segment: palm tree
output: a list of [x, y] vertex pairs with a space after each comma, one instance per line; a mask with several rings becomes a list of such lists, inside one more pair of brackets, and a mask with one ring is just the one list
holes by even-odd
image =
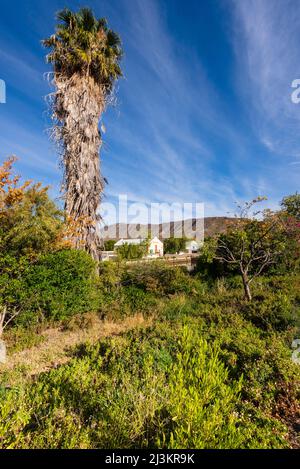
[[82, 8], [76, 14], [67, 8], [57, 14], [58, 23], [55, 34], [42, 42], [44, 46], [51, 49], [47, 57], [48, 63], [53, 63], [54, 73], [54, 82], [56, 89], [52, 103], [53, 107], [54, 135], [61, 148], [64, 173], [62, 188], [65, 192], [65, 208], [67, 217], [79, 224], [78, 235], [75, 244], [76, 248], [87, 250], [97, 261], [99, 257], [99, 248], [101, 243], [99, 222], [100, 222], [99, 208], [104, 187], [104, 179], [100, 172], [100, 164], [99, 153], [102, 141], [99, 126], [99, 121], [112, 94], [114, 82], [122, 75], [120, 64], [122, 53], [120, 37], [108, 28], [106, 19], [96, 19], [92, 11], [88, 8]]

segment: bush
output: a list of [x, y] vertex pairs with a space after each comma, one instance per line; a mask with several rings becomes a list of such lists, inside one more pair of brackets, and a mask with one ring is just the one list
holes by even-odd
[[175, 254], [185, 250], [186, 249], [186, 245], [187, 239], [183, 238], [178, 238], [170, 237], [172, 238], [165, 239], [164, 242], [164, 252], [167, 254]]
[[26, 324], [39, 321], [40, 319], [55, 320], [61, 320], [78, 313], [85, 312], [95, 309], [99, 306], [100, 296], [97, 292], [96, 285], [97, 280], [96, 275], [95, 264], [91, 257], [83, 251], [67, 250], [44, 255], [38, 261], [35, 265], [31, 266], [23, 276], [22, 281], [14, 295], [17, 304], [20, 303], [20, 298], [22, 298], [22, 312], [18, 319], [19, 323]]
[[26, 327], [28, 328], [20, 327], [14, 327], [7, 330], [5, 334], [5, 341], [8, 347], [10, 354], [14, 353], [37, 346], [45, 341], [45, 337], [38, 328], [34, 327]]
[[112, 251], [114, 250], [114, 246], [116, 242], [115, 240], [106, 240], [104, 243], [104, 250], [107, 251]]
[[107, 294], [113, 294], [121, 286], [121, 282], [123, 277], [125, 268], [123, 264], [119, 262], [105, 261], [107, 262], [101, 262], [99, 266], [99, 284], [102, 290]]
[[129, 244], [125, 243], [125, 244], [117, 248], [117, 254], [119, 259], [122, 260], [129, 260], [142, 259], [147, 253], [148, 249], [148, 245], [147, 241], [137, 245]]
[[146, 313], [150, 311], [155, 304], [155, 298], [150, 294], [134, 286], [130, 286], [125, 288], [123, 292], [123, 301], [130, 307], [131, 313], [136, 312], [141, 312]]
[[133, 285], [147, 292], [152, 292], [156, 294], [167, 295], [176, 294], [182, 292], [190, 293], [195, 292], [200, 285], [200, 281], [194, 279], [183, 269], [179, 267], [168, 266], [162, 261], [153, 262], [148, 264], [146, 263], [135, 266], [129, 269], [124, 273], [123, 280], [123, 285]]
[[219, 359], [219, 351], [218, 346], [212, 347], [204, 340], [198, 338], [185, 327], [179, 345], [179, 352], [176, 360], [170, 372], [170, 393], [167, 408], [169, 415], [169, 427], [162, 429], [162, 433], [159, 437], [159, 446], [170, 449], [189, 448], [237, 448], [243, 446], [243, 435], [237, 425], [238, 421], [238, 414], [234, 412], [242, 386], [242, 381], [229, 383], [227, 370]]
[[283, 331], [298, 324], [300, 319], [300, 313], [299, 308], [296, 307], [288, 296], [281, 292], [276, 294], [272, 293], [265, 295], [256, 296], [253, 302], [244, 305], [243, 310], [245, 317], [258, 327], [265, 330], [272, 329], [279, 331]]

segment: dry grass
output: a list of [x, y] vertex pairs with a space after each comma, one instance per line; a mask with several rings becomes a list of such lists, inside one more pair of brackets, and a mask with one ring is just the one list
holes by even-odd
[[146, 327], [151, 324], [152, 318], [145, 319], [141, 313], [134, 316], [126, 318], [124, 320], [115, 322], [102, 320], [95, 314], [89, 322], [87, 327], [81, 328], [74, 330], [64, 330], [60, 328], [54, 328], [46, 330], [43, 334], [46, 337], [42, 344], [29, 348], [8, 356], [6, 365], [0, 365], [0, 373], [22, 368], [23, 378], [33, 376], [64, 364], [71, 360], [72, 356], [70, 352], [74, 347], [82, 343], [94, 343], [103, 338], [120, 334], [129, 330], [142, 327]]

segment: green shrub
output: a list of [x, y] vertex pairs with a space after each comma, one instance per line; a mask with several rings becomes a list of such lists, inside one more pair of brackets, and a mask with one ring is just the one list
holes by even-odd
[[165, 239], [164, 242], [164, 252], [167, 254], [175, 254], [186, 250], [186, 245], [187, 239], [185, 238], [178, 238], [170, 237], [172, 238]]
[[112, 251], [114, 250], [114, 246], [116, 242], [115, 240], [106, 240], [104, 243], [104, 250], [107, 251]]
[[23, 277], [18, 289], [15, 293], [16, 303], [20, 303], [20, 296], [23, 299], [22, 312], [17, 321], [22, 324], [26, 324], [44, 319], [51, 320], [63, 320], [71, 315], [92, 310], [99, 306], [100, 298], [100, 294], [97, 294], [96, 283], [97, 281], [96, 276], [95, 263], [88, 254], [82, 251], [70, 250], [67, 250], [45, 255], [40, 258], [36, 264], [30, 267]]
[[179, 267], [174, 267], [166, 265], [163, 261], [153, 262], [141, 264], [126, 270], [123, 277], [123, 285], [133, 285], [145, 291], [163, 295], [168, 295], [177, 294], [181, 292], [191, 293], [196, 292], [200, 285], [200, 281], [193, 278], [183, 269]]
[[38, 328], [34, 327], [28, 327], [26, 328], [18, 326], [20, 327], [14, 327], [7, 330], [4, 337], [10, 354], [39, 345], [45, 341], [45, 337]]
[[272, 328], [278, 331], [283, 331], [290, 327], [292, 327], [299, 323], [300, 317], [300, 312], [299, 307], [296, 307], [288, 296], [281, 292], [274, 294], [262, 295], [255, 297], [253, 301], [244, 305], [243, 310], [245, 317], [255, 324], [256, 326], [265, 330]]
[[242, 433], [238, 427], [238, 415], [235, 411], [242, 385], [242, 381], [229, 383], [228, 372], [219, 358], [219, 349], [217, 345], [212, 347], [203, 339], [195, 339], [195, 335], [184, 328], [182, 337], [179, 343], [179, 351], [176, 361], [170, 371], [170, 384], [167, 411], [169, 415], [169, 423], [168, 428], [163, 428], [162, 433], [159, 437], [159, 446], [170, 449], [189, 448], [227, 448], [242, 447], [244, 440]]
[[130, 308], [131, 312], [142, 312], [147, 313], [155, 304], [155, 298], [150, 294], [134, 286], [130, 286], [125, 288], [123, 292], [123, 300]]
[[102, 291], [108, 295], [112, 295], [117, 292], [117, 291], [121, 286], [123, 276], [125, 268], [123, 263], [117, 262], [108, 261], [99, 263], [99, 287]]
[[147, 240], [139, 245], [129, 244], [125, 243], [124, 245], [118, 247], [116, 251], [118, 256], [119, 260], [133, 260], [142, 259], [147, 253], [148, 249], [148, 245]]

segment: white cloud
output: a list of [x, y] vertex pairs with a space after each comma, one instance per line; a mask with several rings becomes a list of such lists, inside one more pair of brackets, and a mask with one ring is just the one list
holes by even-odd
[[282, 0], [270, 0], [266, 1], [256, 0], [241, 1], [237, 0], [229, 0], [229, 5], [234, 5], [234, 42], [237, 58], [239, 87], [255, 131], [263, 145], [270, 151], [286, 157], [294, 157], [299, 151], [298, 131], [300, 123], [300, 107], [292, 103], [291, 96], [293, 90], [291, 86], [294, 79], [300, 78], [299, 42], [300, 38], [300, 3], [296, 1]]

